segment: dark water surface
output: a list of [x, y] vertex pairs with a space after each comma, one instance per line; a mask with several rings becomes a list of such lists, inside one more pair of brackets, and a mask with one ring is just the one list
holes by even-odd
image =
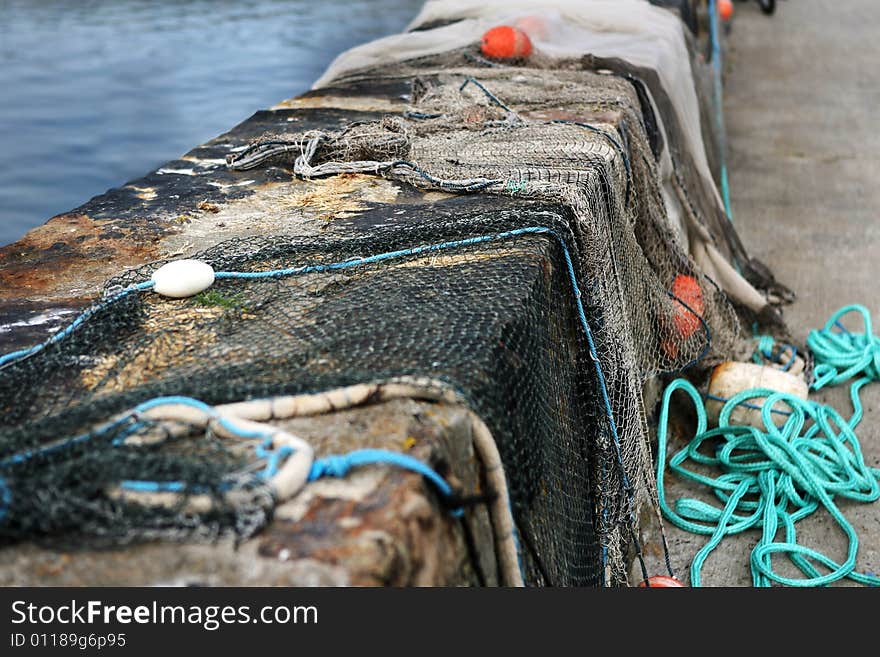
[[260, 109], [307, 90], [339, 52], [372, 39], [401, 31], [423, 4], [419, 0], [0, 0], [0, 244], [10, 243], [50, 217], [80, 205], [93, 196], [138, 177], [223, 132]]

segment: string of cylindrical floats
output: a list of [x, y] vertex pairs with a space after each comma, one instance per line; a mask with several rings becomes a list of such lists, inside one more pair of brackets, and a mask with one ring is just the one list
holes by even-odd
[[[278, 505], [294, 497], [310, 482], [327, 477], [345, 477], [351, 469], [372, 465], [392, 466], [417, 473], [428, 479], [440, 495], [454, 506], [457, 497], [451, 486], [438, 473], [418, 459], [398, 452], [378, 449], [361, 449], [342, 455], [333, 455], [317, 458], [310, 444], [297, 436], [267, 423], [349, 409], [369, 403], [380, 403], [398, 399], [417, 399], [462, 404], [460, 395], [439, 381], [403, 378], [386, 382], [356, 385], [321, 393], [279, 397], [212, 406], [192, 398], [177, 396], [156, 398], [140, 404], [87, 433], [40, 448], [18, 453], [0, 461], [0, 469], [53, 453], [115, 432], [114, 446], [152, 445], [188, 435], [195, 427], [223, 438], [250, 442], [261, 470], [254, 476], [267, 487]], [[489, 508], [502, 582], [511, 586], [523, 586], [523, 580], [516, 528], [511, 511], [507, 484], [500, 455], [490, 431], [476, 415], [468, 410], [475, 449], [493, 494]], [[207, 492], [193, 491], [187, 482], [126, 480], [107, 492], [110, 497], [149, 506], [178, 508], [183, 501], [186, 513], [206, 513], [214, 507], [215, 499]], [[11, 502], [12, 491], [0, 478], [0, 517], [2, 521]], [[233, 488], [224, 492], [227, 502], [234, 504], [243, 492]], [[463, 515], [462, 509], [453, 507], [449, 510], [455, 518]]]

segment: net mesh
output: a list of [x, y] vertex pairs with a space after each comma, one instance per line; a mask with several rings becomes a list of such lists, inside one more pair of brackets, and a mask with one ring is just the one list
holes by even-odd
[[[0, 370], [0, 471], [5, 502], [0, 534], [5, 540], [127, 541], [157, 537], [249, 536], [266, 524], [275, 501], [253, 468], [251, 451], [208, 433], [158, 441], [129, 439], [156, 428], [139, 417], [104, 425], [141, 402], [165, 395], [187, 395], [212, 405], [409, 377], [424, 377], [450, 385], [490, 429], [504, 459], [514, 517], [524, 541], [525, 578], [532, 584], [589, 585], [627, 582], [627, 547], [639, 505], [657, 503], [643, 395], [644, 381], [662, 373], [710, 366], [731, 356], [740, 336], [740, 321], [726, 294], [693, 263], [683, 227], [670, 220], [661, 191], [656, 141], [637, 86], [623, 75], [607, 75], [558, 64], [552, 76], [534, 62], [515, 70], [473, 66], [464, 51], [362, 74], [411, 78], [410, 106], [404, 115], [351, 126], [340, 132], [266, 135], [230, 161], [233, 167], [286, 166], [304, 176], [374, 172], [420, 188], [483, 193], [490, 203], [460, 197], [424, 207], [425, 220], [396, 222], [379, 208], [373, 223], [361, 218], [357, 237], [317, 239], [284, 234], [225, 242], [195, 256], [220, 271], [261, 272], [300, 268], [283, 276], [218, 280], [209, 291], [188, 299], [167, 299], [147, 291], [130, 294], [95, 312], [69, 336]], [[184, 491], [175, 505], [152, 505], [113, 492], [126, 480], [183, 481]], [[106, 295], [148, 279], [161, 263], [152, 263], [108, 282]], [[676, 294], [675, 280], [685, 275], [698, 286], [697, 297]], [[212, 498], [210, 509], [194, 509], [185, 500], [196, 493]], [[701, 182], [684, 174], [681, 191], [698, 197]]]

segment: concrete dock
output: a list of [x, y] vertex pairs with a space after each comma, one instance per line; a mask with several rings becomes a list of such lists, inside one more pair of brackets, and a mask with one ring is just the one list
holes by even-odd
[[[828, 3], [817, 0], [782, 1], [774, 18], [762, 15], [755, 2], [737, 3], [725, 65], [725, 113], [734, 224], [746, 248], [799, 296], [783, 313], [798, 342], [844, 304], [861, 303], [880, 320], [880, 299], [875, 281], [880, 277], [880, 224], [873, 215], [880, 193], [871, 182], [880, 169], [872, 111], [880, 93], [879, 46], [871, 38], [879, 23], [873, 0]], [[422, 191], [380, 177], [357, 175], [304, 182], [282, 167], [232, 173], [223, 164], [224, 155], [267, 131], [330, 129], [405, 111], [409, 85], [395, 80], [323, 89], [278, 104], [150, 174], [57, 217], [16, 244], [0, 249], [0, 323], [25, 327], [9, 336], [0, 353], [37, 342], [100, 294], [104, 280], [124, 269], [209, 248], [222, 240], [285, 232], [317, 238], [357, 235], [391, 219], [404, 228], [428, 216], [439, 220], [468, 213], [483, 216], [514, 211], [550, 215], [556, 206]], [[209, 545], [158, 543], [98, 550], [80, 550], [36, 544], [0, 545], [0, 585], [454, 585], [497, 584], [500, 580], [488, 513], [480, 506], [468, 511], [466, 524], [453, 521], [416, 475], [380, 469], [311, 488], [309, 495], [279, 507], [266, 531], [239, 545], [226, 542]], [[478, 490], [481, 471], [471, 448], [471, 413], [464, 405], [405, 398], [292, 421], [290, 426], [325, 452], [337, 448], [338, 436], [347, 436], [346, 449], [372, 443], [410, 452], [424, 461], [449, 464], [465, 490]], [[703, 586], [750, 586], [749, 553], [760, 535], [753, 531], [724, 541], [703, 568]], [[880, 573], [880, 504], [841, 503], [841, 509], [860, 537], [858, 571]], [[798, 540], [839, 561], [845, 558], [846, 540], [839, 526], [821, 510], [799, 525]], [[880, 468], [880, 384], [864, 390], [865, 416], [859, 435], [868, 465]], [[688, 584], [690, 564], [707, 537], [685, 533], [666, 523], [671, 561], [678, 577]], [[651, 575], [664, 571], [658, 536], [646, 525], [642, 536]], [[849, 416], [848, 385], [816, 395]], [[517, 289], [543, 289], [543, 268], [525, 268]], [[698, 495], [688, 484], [670, 480], [669, 499]], [[514, 311], [497, 314], [499, 330], [518, 321]], [[678, 435], [669, 450], [682, 447], [686, 436]], [[630, 584], [642, 579], [634, 563]]]
[[[877, 216], [880, 194], [876, 181], [880, 175], [880, 140], [873, 111], [880, 99], [880, 46], [874, 38], [880, 24], [873, 0], [827, 3], [820, 0], [781, 1], [773, 19], [761, 14], [756, 3], [736, 3], [725, 74], [725, 103], [732, 206], [735, 225], [749, 252], [770, 266], [779, 280], [795, 290], [799, 299], [785, 309], [785, 319], [797, 339], [803, 341], [811, 329], [820, 328], [834, 311], [847, 303], [866, 305], [874, 318], [880, 317], [880, 296], [877, 285], [880, 275], [880, 223]], [[703, 568], [703, 586], [750, 586], [749, 552], [760, 536], [755, 531], [724, 540]], [[880, 573], [880, 504], [842, 503], [841, 509], [860, 537], [858, 570]], [[845, 559], [846, 541], [842, 531], [827, 513], [820, 511], [799, 524], [799, 541], [839, 561]], [[864, 389], [865, 418], [858, 429], [867, 464], [880, 467], [880, 385]], [[676, 574], [687, 582], [691, 559], [707, 539], [672, 528], [668, 528]], [[815, 398], [833, 405], [849, 417], [848, 385], [817, 394]], [[694, 493], [674, 483], [673, 496]]]

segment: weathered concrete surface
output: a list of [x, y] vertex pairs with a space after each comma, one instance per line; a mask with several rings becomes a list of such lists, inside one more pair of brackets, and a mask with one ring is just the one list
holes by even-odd
[[[796, 338], [803, 341], [810, 329], [821, 327], [833, 311], [850, 302], [866, 305], [874, 318], [880, 317], [880, 258], [880, 222], [876, 216], [880, 201], [880, 135], [876, 128], [875, 108], [880, 100], [880, 45], [875, 38], [880, 25], [874, 0], [850, 0], [832, 3], [821, 0], [798, 0], [778, 3], [777, 15], [771, 20], [761, 14], [755, 3], [736, 4], [737, 14], [730, 37], [725, 86], [725, 102], [733, 212], [739, 233], [749, 252], [769, 265], [779, 280], [795, 289], [799, 299], [785, 311], [786, 319]], [[723, 541], [702, 569], [704, 586], [750, 586], [749, 553], [759, 537], [754, 531]], [[880, 573], [880, 504], [841, 503], [841, 509], [860, 535], [858, 570]], [[830, 515], [821, 511], [799, 524], [799, 540], [840, 561], [845, 560], [846, 539]], [[865, 417], [858, 434], [869, 466], [880, 467], [880, 384], [864, 389]], [[673, 567], [686, 582], [691, 561], [707, 538], [669, 528]], [[849, 415], [848, 386], [815, 396]], [[670, 499], [697, 494], [695, 488], [670, 480]], [[648, 541], [653, 564], [663, 573], [656, 542]], [[670, 447], [670, 453], [684, 444], [679, 441]]]
[[[370, 468], [355, 471], [343, 480], [328, 479], [312, 483], [300, 496], [276, 508], [274, 522], [257, 536], [236, 547], [230, 540], [211, 544], [160, 542], [102, 550], [63, 550], [24, 545], [0, 549], [0, 586], [139, 586], [168, 585], [253, 586], [405, 586], [497, 584], [497, 575], [491, 526], [485, 506], [470, 508], [461, 523], [444, 510], [420, 476], [394, 468]], [[472, 451], [471, 422], [468, 412], [453, 405], [400, 400], [311, 418], [300, 418], [281, 424], [313, 444], [318, 453], [337, 453], [352, 443], [405, 452], [430, 464], [455, 464], [455, 478], [467, 491], [479, 488], [479, 465]], [[465, 524], [475, 548], [468, 548]]]
[[[317, 127], [333, 130], [357, 120], [370, 120], [401, 109], [408, 86], [399, 83], [307, 94], [256, 114], [235, 128], [141, 178], [95, 198], [31, 231], [21, 240], [0, 250], [0, 354], [39, 342], [99, 295], [106, 280], [130, 267], [158, 259], [189, 255], [229, 239], [285, 232], [304, 236], [346, 234], [371, 229], [375, 220], [405, 222], [418, 220], [425, 205], [449, 200], [452, 206], [438, 214], [467, 212], [458, 198], [438, 192], [421, 193], [375, 176], [349, 175], [314, 181], [297, 180], [285, 169], [274, 167], [237, 173], [226, 169], [224, 155], [265, 132], [302, 131]], [[453, 585], [496, 584], [498, 580], [491, 526], [484, 505], [468, 511], [464, 523], [452, 518], [419, 476], [392, 469], [372, 468], [339, 481], [317, 481], [293, 502], [277, 508], [273, 523], [256, 537], [240, 546], [157, 543], [100, 551], [47, 549], [28, 544], [0, 548], [0, 585], [141, 585], [164, 584], [253, 585]], [[410, 449], [413, 456], [443, 469], [467, 491], [480, 490], [479, 467], [473, 452], [468, 411], [457, 406], [404, 400], [288, 422], [290, 428], [315, 446], [317, 454], [340, 453], [359, 447]]]
[[304, 131], [315, 128], [336, 130], [354, 121], [380, 118], [381, 112], [305, 108], [261, 111], [235, 128], [147, 175], [97, 197], [73, 211], [55, 217], [13, 244], [0, 248], [0, 324], [6, 324], [5, 304], [14, 299], [55, 300], [91, 298], [106, 279], [132, 266], [205, 248], [225, 239], [294, 230], [302, 236], [326, 231], [330, 220], [340, 213], [365, 209], [369, 203], [393, 201], [399, 191], [395, 184], [375, 177], [360, 176], [308, 182], [295, 180], [291, 172], [273, 167], [239, 173], [226, 169], [224, 155], [268, 131]]

